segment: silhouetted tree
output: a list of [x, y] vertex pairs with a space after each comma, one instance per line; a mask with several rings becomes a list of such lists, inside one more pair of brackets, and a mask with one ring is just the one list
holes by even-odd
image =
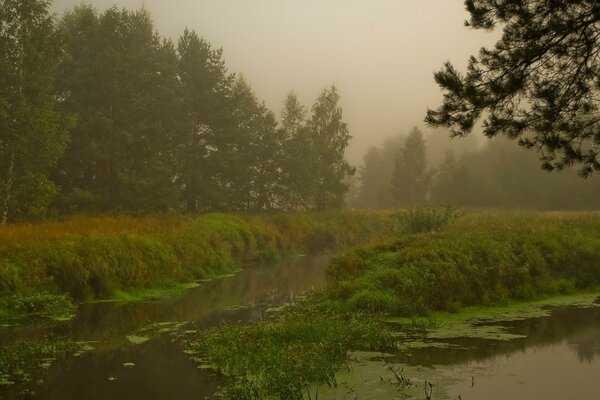
[[462, 75], [449, 62], [434, 77], [444, 92], [443, 105], [436, 110], [429, 110], [426, 119], [428, 125], [452, 127], [452, 136], [466, 136], [480, 117], [484, 117], [484, 132], [489, 138], [501, 133], [513, 139], [519, 139], [519, 145], [540, 150], [544, 168], [551, 170], [580, 163], [583, 176], [600, 170], [600, 34], [600, 2], [592, 0], [555, 1], [541, 0], [519, 0], [507, 1], [485, 0], [465, 0], [470, 17], [467, 25], [476, 29], [492, 29], [499, 24], [503, 27], [504, 35], [493, 49], [482, 49], [478, 56], [470, 59], [466, 75]]

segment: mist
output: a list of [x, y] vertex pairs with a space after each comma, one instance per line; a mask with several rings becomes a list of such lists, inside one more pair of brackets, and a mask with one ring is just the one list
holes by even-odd
[[[353, 137], [346, 155], [351, 164], [360, 165], [368, 146], [380, 144], [386, 137], [408, 132], [414, 125], [424, 128], [423, 119], [427, 108], [437, 107], [441, 100], [439, 88], [433, 80], [433, 72], [438, 70], [445, 61], [451, 60], [459, 69], [463, 69], [469, 56], [477, 53], [482, 46], [492, 46], [500, 35], [499, 31], [487, 32], [465, 28], [464, 23], [468, 16], [462, 0], [378, 0], [370, 1], [348, 0], [258, 0], [254, 1], [234, 0], [180, 0], [176, 1], [154, 0], [96, 0], [90, 3], [101, 12], [113, 5], [130, 9], [145, 7], [151, 14], [159, 33], [176, 41], [186, 27], [195, 30], [215, 47], [222, 47], [229, 71], [242, 74], [251, 83], [259, 98], [279, 115], [287, 91], [294, 90], [303, 104], [309, 107], [324, 87], [334, 83], [339, 87], [345, 120]], [[56, 0], [53, 7], [58, 14], [82, 2], [78, 0]], [[443, 130], [435, 133], [444, 136]]]

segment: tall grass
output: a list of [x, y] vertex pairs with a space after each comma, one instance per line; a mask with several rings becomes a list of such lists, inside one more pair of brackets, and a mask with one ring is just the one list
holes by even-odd
[[106, 217], [76, 218], [64, 221], [35, 224], [20, 224], [0, 227], [0, 309], [23, 309], [20, 305], [28, 296], [39, 297], [39, 293], [66, 294], [76, 301], [109, 297], [117, 292], [137, 288], [146, 288], [168, 283], [203, 279], [231, 272], [246, 264], [272, 262], [294, 252], [322, 251], [360, 243], [388, 234], [397, 224], [383, 213], [299, 213], [252, 215], [211, 214], [197, 216], [172, 216], [139, 218], [125, 217]]

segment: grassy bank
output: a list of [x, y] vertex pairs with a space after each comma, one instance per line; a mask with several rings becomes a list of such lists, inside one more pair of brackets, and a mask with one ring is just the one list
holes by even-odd
[[458, 311], [464, 306], [505, 304], [511, 301], [531, 300], [544, 297], [600, 287], [600, 215], [590, 213], [479, 213], [464, 216], [451, 226], [436, 232], [403, 235], [387, 244], [357, 249], [334, 259], [328, 271], [328, 299], [345, 310], [408, 316], [422, 315], [435, 310]]
[[[201, 364], [215, 368], [227, 377], [222, 393], [226, 399], [306, 399], [315, 398], [318, 385], [335, 385], [334, 372], [344, 367], [352, 350], [369, 348], [383, 350], [395, 341], [393, 329], [403, 328], [400, 323], [391, 328], [381, 323], [382, 319], [392, 321], [394, 316], [425, 316], [436, 310], [459, 312], [464, 306], [489, 306], [534, 299], [596, 288], [600, 287], [600, 215], [591, 213], [472, 212], [456, 218], [444, 212], [410, 211], [394, 217], [405, 229], [386, 236], [380, 244], [358, 248], [335, 258], [327, 270], [328, 288], [299, 304], [291, 306], [277, 319], [251, 326], [227, 325], [199, 335], [189, 346], [190, 351]], [[410, 319], [417, 329], [421, 320]]]
[[37, 224], [20, 224], [0, 227], [0, 317], [33, 314], [63, 315], [71, 311], [70, 302], [118, 297], [146, 297], [143, 289], [152, 288], [149, 295], [177, 292], [181, 282], [192, 282], [230, 273], [247, 264], [272, 262], [293, 253], [333, 250], [378, 238], [393, 230], [397, 223], [383, 213], [316, 213], [241, 215], [212, 214], [199, 216], [173, 216], [140, 218], [122, 217], [75, 218], [66, 221]]

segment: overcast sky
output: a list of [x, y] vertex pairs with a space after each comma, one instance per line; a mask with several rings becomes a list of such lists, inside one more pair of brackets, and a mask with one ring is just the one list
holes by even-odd
[[[499, 34], [472, 30], [464, 27], [464, 20], [468, 17], [462, 0], [144, 0], [87, 0], [101, 11], [115, 4], [120, 7], [135, 8], [143, 5], [152, 13], [158, 32], [176, 40], [186, 27], [194, 29], [214, 46], [224, 48], [224, 57], [231, 72], [243, 73], [261, 99], [278, 114], [287, 91], [294, 89], [305, 106], [310, 107], [323, 87], [335, 83], [341, 93], [345, 119], [354, 138], [347, 154], [352, 163], [360, 163], [368, 145], [380, 143], [383, 138], [408, 130], [413, 126], [421, 126], [427, 107], [435, 107], [441, 103], [441, 94], [431, 75], [448, 59], [463, 70], [469, 56], [478, 52], [480, 46], [492, 46]], [[82, 0], [54, 0], [57, 13], [78, 4]]]

